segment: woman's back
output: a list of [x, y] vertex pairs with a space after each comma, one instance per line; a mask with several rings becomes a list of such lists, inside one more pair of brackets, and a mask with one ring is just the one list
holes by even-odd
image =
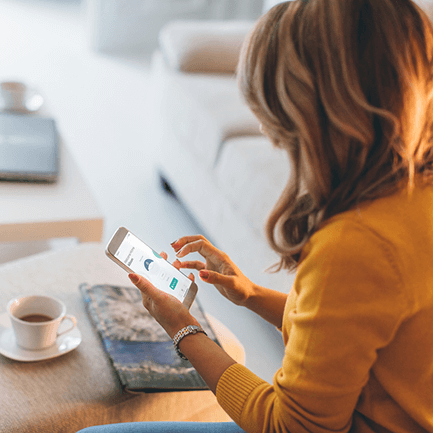
[[[296, 337], [297, 314], [301, 314], [304, 328], [309, 313], [312, 327], [310, 331], [320, 343], [315, 352], [310, 344], [302, 362], [302, 368], [308, 370], [308, 363], [322, 354], [322, 369], [332, 358], [331, 371], [338, 365], [338, 393], [331, 395], [322, 394], [327, 406], [335, 404], [342, 408], [356, 402], [352, 432], [433, 432], [433, 343], [433, 306], [433, 267], [431, 263], [433, 255], [433, 186], [418, 181], [411, 195], [405, 187], [393, 195], [376, 200], [335, 216], [313, 235], [302, 256], [294, 289], [297, 296], [292, 299], [292, 308], [296, 308], [296, 313], [291, 315], [292, 327], [290, 338]], [[322, 376], [315, 381], [319, 389], [333, 381], [324, 369]], [[338, 329], [338, 323], [344, 324], [344, 330]], [[308, 297], [313, 303], [309, 310]], [[285, 383], [293, 389], [294, 384]]]

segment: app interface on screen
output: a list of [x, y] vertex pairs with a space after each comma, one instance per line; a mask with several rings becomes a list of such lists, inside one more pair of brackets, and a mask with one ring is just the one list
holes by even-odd
[[191, 280], [177, 270], [149, 247], [129, 232], [127, 234], [119, 247], [115, 255], [117, 259], [121, 261], [136, 273], [143, 276], [159, 289], [171, 294], [183, 302], [191, 282]]

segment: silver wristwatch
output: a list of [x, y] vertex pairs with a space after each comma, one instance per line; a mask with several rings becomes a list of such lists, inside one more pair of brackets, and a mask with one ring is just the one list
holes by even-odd
[[173, 338], [173, 342], [176, 352], [178, 356], [185, 360], [189, 360], [184, 356], [179, 349], [179, 344], [182, 339], [186, 336], [191, 334], [195, 334], [200, 332], [205, 334], [206, 335], [207, 335], [205, 331], [200, 326], [194, 325], [188, 325], [177, 332], [175, 336]]

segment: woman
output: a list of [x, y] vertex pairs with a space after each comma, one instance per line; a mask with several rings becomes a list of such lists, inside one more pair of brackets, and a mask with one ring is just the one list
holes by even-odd
[[[267, 234], [271, 245], [282, 257], [277, 269], [297, 270], [297, 277], [289, 295], [259, 287], [247, 279], [228, 257], [200, 236], [183, 237], [172, 244], [180, 260], [192, 252], [199, 252], [206, 261], [175, 261], [176, 267], [198, 269], [201, 280], [213, 285], [231, 302], [251, 309], [282, 330], [286, 350], [281, 369], [275, 374], [272, 386], [238, 364], [201, 332], [186, 335], [177, 345], [207, 383], [236, 424], [164, 424], [141, 423], [122, 425], [126, 432], [183, 431], [266, 432], [433, 432], [433, 185], [432, 168], [433, 28], [421, 10], [411, 0], [300, 0], [278, 4], [258, 21], [242, 49], [238, 75], [242, 93], [273, 144], [288, 151], [292, 162], [292, 177], [267, 221]], [[172, 338], [187, 325], [200, 325], [179, 302], [160, 292], [141, 276], [130, 275], [131, 280], [142, 292], [144, 305]], [[87, 431], [123, 431], [117, 426]]]

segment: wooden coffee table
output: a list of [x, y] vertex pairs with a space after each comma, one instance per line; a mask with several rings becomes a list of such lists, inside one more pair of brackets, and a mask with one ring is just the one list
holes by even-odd
[[[76, 316], [82, 340], [80, 345], [70, 352], [54, 358], [35, 362], [22, 362], [0, 355], [0, 432], [5, 433], [32, 433], [36, 432], [73, 433], [87, 426], [132, 421], [230, 421], [229, 417], [219, 406], [214, 395], [209, 391], [195, 391], [140, 394], [129, 394], [123, 391], [120, 383], [105, 353], [99, 337], [88, 316], [79, 289], [81, 283], [95, 284], [130, 285], [127, 273], [110, 261], [105, 255], [103, 245], [98, 243], [84, 243], [66, 250], [50, 251], [5, 264], [0, 266], [0, 329], [8, 319], [5, 315], [8, 300], [24, 294], [44, 294], [57, 297], [65, 303], [68, 313]], [[213, 328], [223, 347], [237, 362], [244, 363], [245, 353], [243, 347], [231, 332], [216, 320], [208, 317]]]

